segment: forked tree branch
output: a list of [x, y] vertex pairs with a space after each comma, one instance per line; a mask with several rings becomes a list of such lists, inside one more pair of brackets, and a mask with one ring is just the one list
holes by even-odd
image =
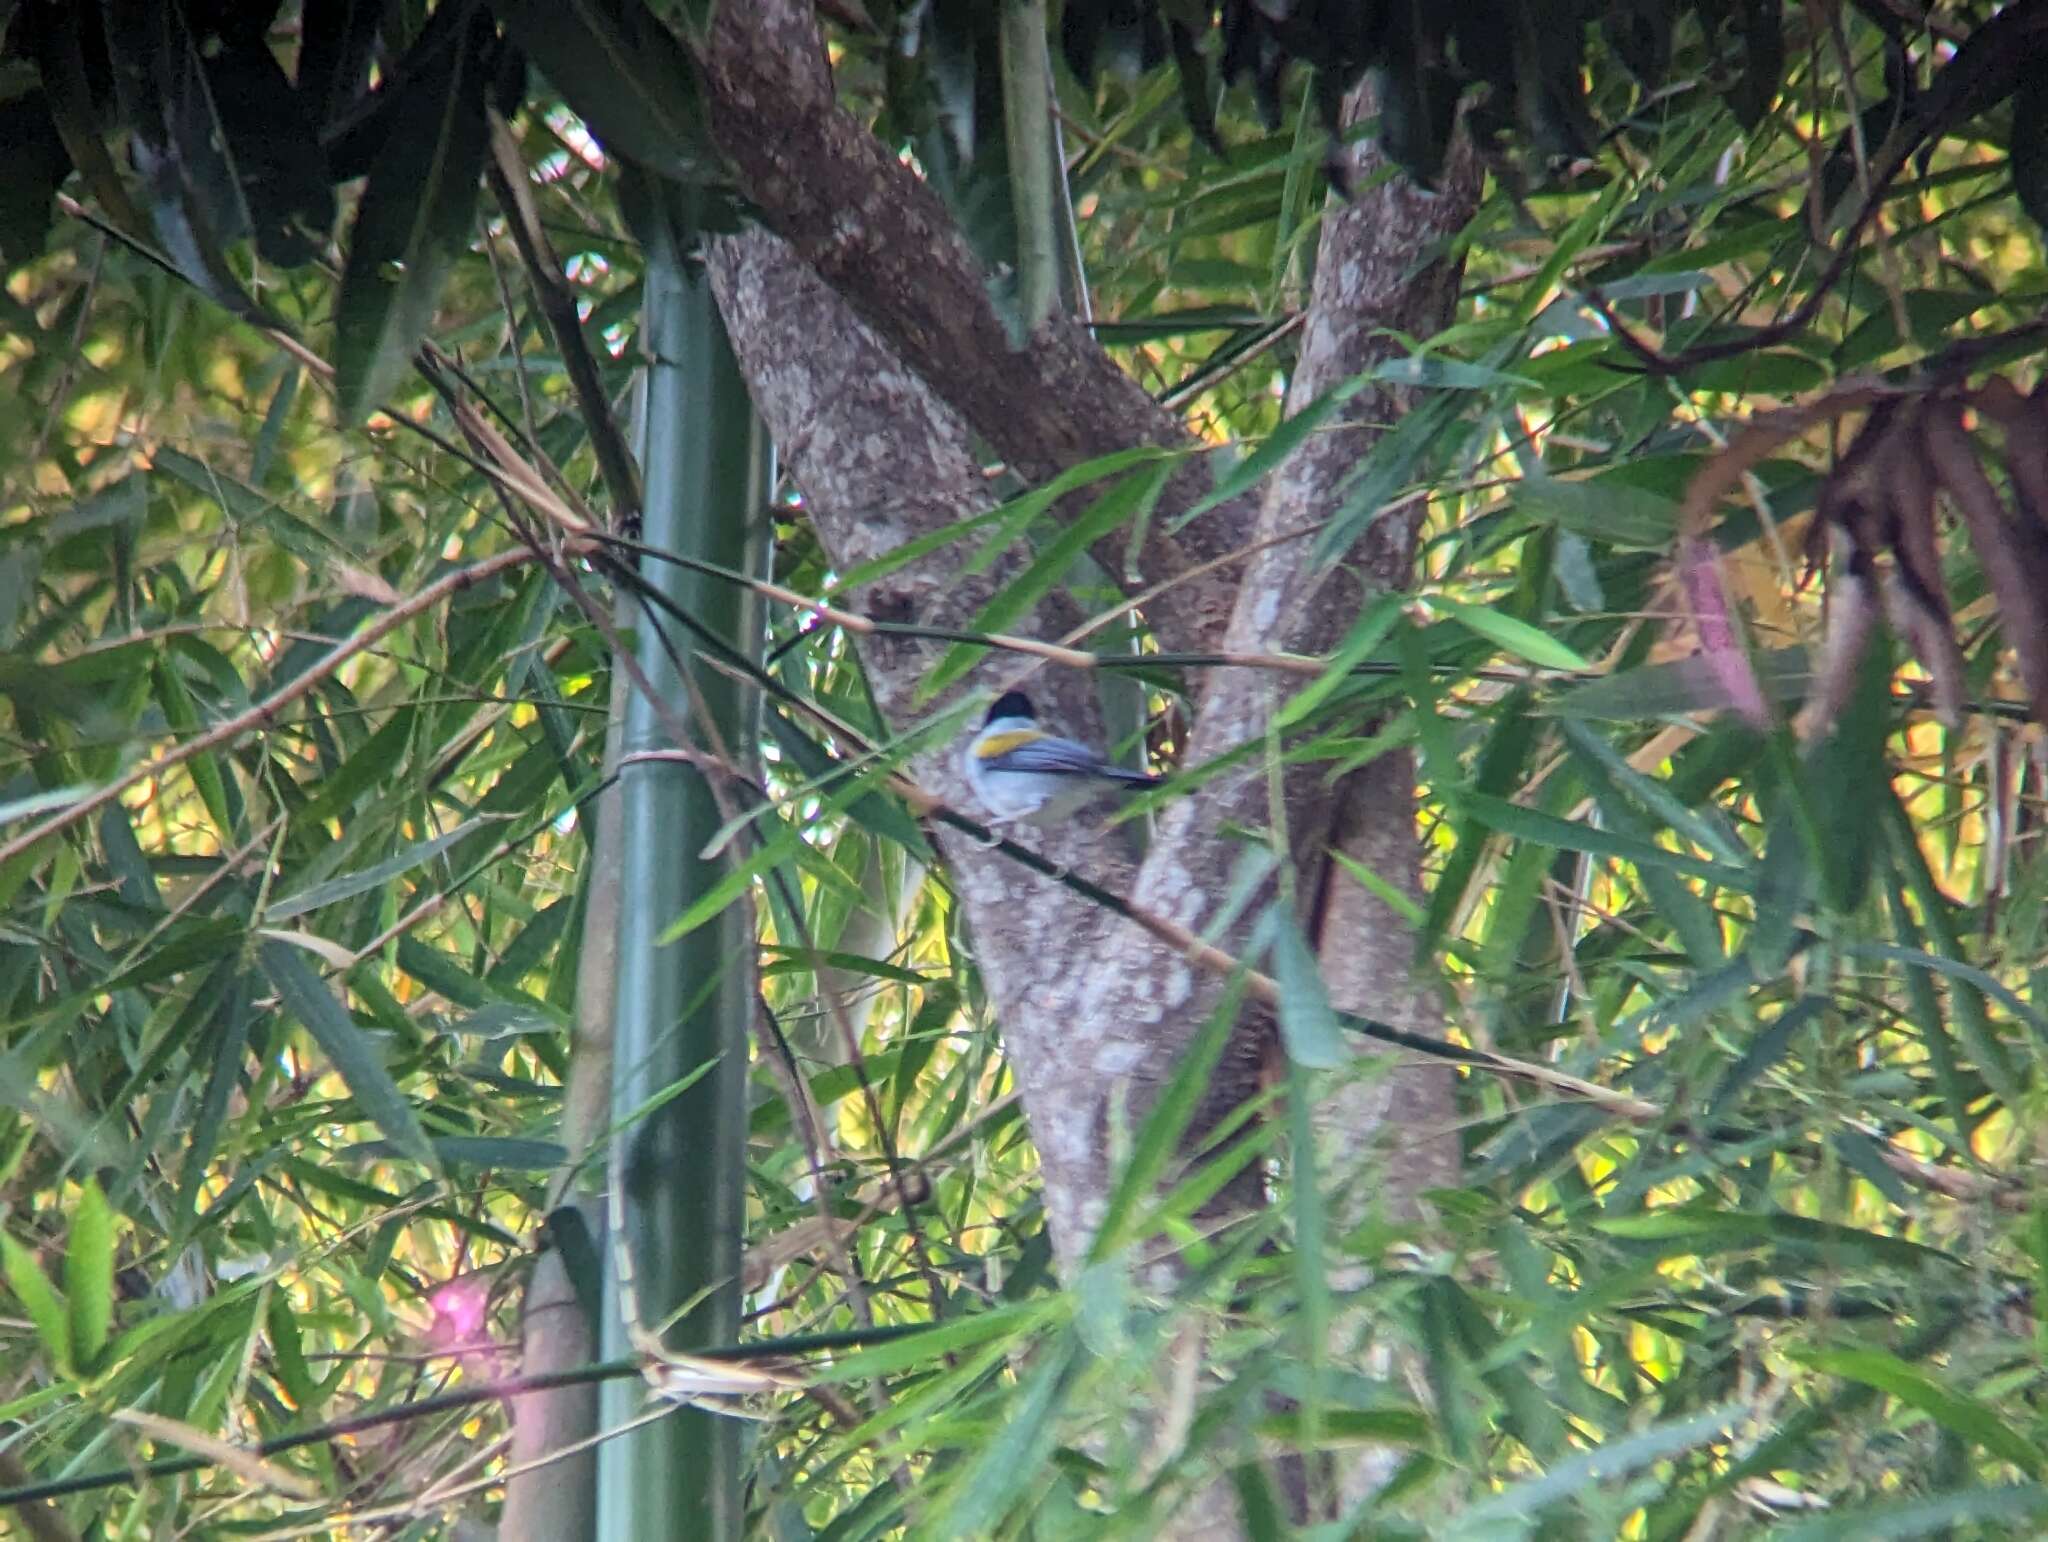
[[[1017, 472], [1036, 484], [1078, 464], [1133, 445], [1194, 448], [1186, 428], [1107, 355], [1084, 326], [1056, 314], [1016, 347], [990, 299], [984, 269], [936, 192], [835, 100], [831, 71], [809, 0], [756, 0], [755, 4], [719, 6], [701, 61], [715, 137], [762, 217], [936, 393]], [[1176, 512], [1192, 506], [1213, 485], [1206, 459], [1195, 454], [1176, 470], [1147, 533], [1138, 564], [1143, 583], [1155, 584], [1241, 545], [1255, 515], [1252, 500], [1238, 499], [1211, 512], [1174, 537], [1164, 533]], [[1169, 647], [1190, 652], [1213, 646], [1227, 619], [1235, 586], [1227, 574], [1210, 573], [1189, 586], [1154, 623]], [[1123, 571], [1125, 531], [1097, 543], [1107, 572]]]

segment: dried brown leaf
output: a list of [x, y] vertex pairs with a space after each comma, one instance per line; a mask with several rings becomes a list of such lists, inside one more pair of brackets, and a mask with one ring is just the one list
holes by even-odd
[[2048, 724], [2048, 607], [2048, 552], [2028, 533], [2023, 535], [2007, 514], [1978, 459], [1976, 450], [1963, 426], [1961, 403], [1949, 401], [1932, 403], [1920, 419], [1930, 468], [1961, 514], [2000, 611], [2005, 636], [2014, 649], [2035, 719]]
[[1879, 456], [1880, 478], [1891, 508], [1890, 526], [1895, 568], [1885, 585], [1885, 597], [1894, 628], [1905, 637], [1928, 672], [1937, 714], [1950, 727], [1960, 726], [1967, 697], [1966, 666], [1954, 629], [1942, 566], [1938, 504], [1934, 482], [1914, 409], [1896, 423]]
[[1813, 743], [1825, 736], [1851, 697], [1879, 615], [1878, 590], [1874, 567], [1867, 553], [1851, 547], [1846, 536], [1842, 539], [1847, 554], [1842, 568], [1828, 589], [1828, 626], [1811, 690], [1797, 720], [1795, 729], [1802, 740]]
[[1992, 419], [2002, 431], [2005, 461], [2019, 511], [2025, 520], [2028, 533], [2039, 539], [2048, 535], [2048, 390], [2037, 391], [2032, 398], [2025, 397], [2006, 379], [1994, 376], [1974, 393], [1973, 402], [1984, 415]]

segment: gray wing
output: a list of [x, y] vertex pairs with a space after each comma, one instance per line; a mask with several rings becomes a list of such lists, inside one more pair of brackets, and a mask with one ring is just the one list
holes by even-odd
[[1100, 774], [1104, 767], [1103, 759], [1085, 745], [1055, 736], [1044, 736], [1010, 750], [995, 759], [992, 763], [1004, 770], [1054, 775]]

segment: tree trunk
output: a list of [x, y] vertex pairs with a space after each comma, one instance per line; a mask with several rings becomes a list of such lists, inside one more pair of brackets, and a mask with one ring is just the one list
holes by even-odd
[[[976, 433], [1034, 480], [1121, 447], [1188, 441], [1077, 327], [1056, 317], [1013, 352], [988, 309], [980, 272], [934, 195], [838, 107], [808, 7], [722, 8], [710, 57], [715, 123], [768, 227], [714, 241], [707, 261], [736, 354], [834, 565], [845, 570], [982, 511], [991, 500], [971, 446]], [[939, 835], [997, 1013], [1040, 1161], [1049, 1232], [1067, 1270], [1085, 1256], [1112, 1188], [1111, 1127], [1142, 1116], [1209, 1016], [1223, 985], [1153, 936], [975, 843]], [[1414, 935], [1402, 918], [1332, 863], [1333, 847], [1411, 895], [1419, 891], [1413, 762], [1391, 753], [1329, 787], [1319, 766], [1287, 771], [1276, 809], [1259, 755], [1168, 805], [1135, 872], [1117, 841], [1085, 818], [1026, 838], [1054, 862], [1197, 932], [1213, 923], [1251, 831], [1265, 832], [1281, 860], [1267, 898], [1290, 894], [1337, 1005], [1425, 1033], [1441, 1032], [1440, 1013], [1412, 978]], [[1272, 475], [1255, 510], [1233, 505], [1146, 549], [1143, 582], [1170, 580], [1207, 555], [1251, 545], [1251, 554], [1145, 617], [1167, 648], [1327, 652], [1369, 601], [1411, 583], [1419, 504], [1371, 520], [1350, 549], [1319, 565], [1309, 536], [1337, 509], [1344, 480], [1403, 412], [1402, 394], [1385, 386], [1353, 397], [1343, 421], [1313, 436]], [[1328, 209], [1288, 412], [1293, 413], [1451, 320], [1460, 269], [1445, 253], [1477, 202], [1478, 169], [1461, 155], [1436, 193], [1393, 177], [1372, 186], [1381, 158], [1364, 143], [1349, 150], [1359, 198]], [[1314, 1112], [1323, 1169], [1353, 1169], [1387, 1120], [1402, 1129], [1405, 1155], [1378, 1189], [1398, 1211], [1457, 1173], [1449, 1075], [1413, 1070], [1383, 1077], [1340, 1076]], [[1025, 560], [1016, 552], [974, 576], [943, 548], [860, 592], [867, 613], [939, 629], [963, 627]], [[1271, 671], [1218, 668], [1201, 684], [1186, 765], [1263, 740], [1286, 691]], [[919, 715], [914, 692], [943, 645], [880, 635], [862, 639], [861, 657], [884, 719], [901, 731]], [[1245, 1014], [1201, 1114], [1211, 1125], [1255, 1092], [1273, 1032], [1261, 1014]], [[1093, 677], [1050, 668], [1032, 677], [1044, 717], [1079, 738], [1099, 731]], [[949, 750], [926, 756], [912, 771], [947, 803], [977, 813]], [[1076, 618], [1056, 595], [1020, 631], [1054, 636]], [[1207, 484], [1207, 470], [1191, 456], [1168, 500], [1186, 508]], [[986, 658], [969, 685], [1007, 683], [1015, 656]], [[1349, 122], [1372, 113], [1364, 87], [1346, 102]], [[1242, 950], [1261, 903], [1223, 941]], [[1217, 1512], [1214, 1535], [1235, 1535], [1237, 1521]]]
[[[959, 882], [1040, 1152], [1054, 1243], [1069, 1264], [1086, 1249], [1109, 1186], [1106, 1126], [1112, 1096], [1142, 1109], [1185, 1052], [1219, 988], [1161, 942], [995, 855], [941, 838]], [[986, 507], [985, 481], [968, 451], [969, 425], [782, 241], [759, 231], [717, 241], [709, 264], [740, 362], [836, 565], [860, 563]], [[1289, 393], [1293, 411], [1397, 349], [1381, 329], [1427, 335], [1447, 322], [1456, 284], [1452, 267], [1423, 263], [1468, 217], [1478, 181], [1466, 162], [1441, 194], [1389, 180], [1327, 218], [1301, 360]], [[1340, 828], [1345, 849], [1400, 887], [1415, 887], [1414, 789], [1406, 757], [1392, 757], [1328, 790], [1315, 767], [1287, 778], [1285, 818], [1299, 895], [1323, 895], [1322, 932], [1344, 941], [1329, 960], [1330, 985], [1341, 1005], [1428, 1028], [1435, 1023], [1410, 984], [1413, 937], [1398, 917], [1348, 879], [1326, 878], [1324, 853]], [[1226, 891], [1240, 844], [1228, 828], [1272, 828], [1262, 771], [1222, 776], [1168, 809], [1135, 882], [1116, 844], [1079, 825], [1044, 836], [1048, 857], [1197, 930]], [[1328, 649], [1370, 594], [1405, 586], [1413, 558], [1414, 516], [1375, 520], [1342, 565], [1314, 570], [1305, 539], [1268, 548], [1245, 563], [1224, 645], [1234, 650]], [[1261, 537], [1312, 527], [1332, 508], [1339, 482], [1401, 410], [1392, 392], [1361, 393], [1347, 424], [1314, 437], [1277, 472], [1259, 510]], [[1014, 568], [961, 580], [955, 555], [943, 550], [895, 573], [862, 596], [870, 613], [940, 628], [963, 626]], [[1262, 736], [1281, 695], [1269, 671], [1217, 670], [1201, 697], [1189, 760], [1196, 763]], [[935, 644], [870, 638], [862, 656], [885, 717], [899, 729], [911, 721], [914, 686], [936, 658]], [[1049, 719], [1083, 736], [1095, 729], [1093, 690], [1087, 678], [1050, 670], [1033, 682]], [[1218, 1116], [1253, 1090], [1262, 1028], [1251, 1023], [1213, 1093]], [[1398, 1095], [1408, 1117], [1447, 1126], [1447, 1084], [1417, 1074]], [[965, 809], [974, 806], [946, 755], [916, 768], [929, 787]], [[1392, 1093], [1342, 1096], [1338, 1120], [1364, 1119]], [[1072, 617], [1047, 608], [1037, 629], [1057, 633]], [[1440, 1141], [1429, 1181], [1451, 1175]], [[1376, 151], [1355, 149], [1361, 179], [1373, 169]], [[982, 678], [1001, 678], [1001, 659], [983, 665]]]

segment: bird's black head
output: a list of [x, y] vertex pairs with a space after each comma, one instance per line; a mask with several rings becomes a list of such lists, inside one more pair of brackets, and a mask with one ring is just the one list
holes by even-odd
[[1012, 691], [1004, 694], [992, 704], [983, 726], [1007, 718], [1020, 718], [1035, 721], [1036, 713], [1028, 697], [1022, 692]]

